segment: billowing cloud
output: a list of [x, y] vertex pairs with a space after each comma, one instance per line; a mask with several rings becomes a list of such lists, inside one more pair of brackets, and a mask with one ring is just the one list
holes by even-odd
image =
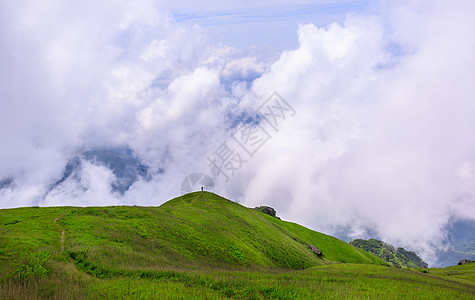
[[[298, 27], [298, 47], [283, 52], [273, 60], [266, 59], [259, 48], [238, 49], [223, 45], [214, 45], [198, 25], [178, 23], [152, 1], [129, 2], [125, 1], [66, 3], [50, 0], [0, 4], [0, 33], [3, 39], [0, 48], [0, 140], [0, 207], [36, 205], [98, 205], [121, 204], [156, 205], [179, 194], [181, 182], [188, 174], [196, 172], [213, 173], [207, 158], [225, 142], [232, 143], [231, 135], [236, 126], [254, 116], [257, 108], [276, 90], [295, 111], [295, 116], [284, 119], [278, 131], [270, 131], [271, 138], [249, 158], [228, 182], [215, 172], [216, 191], [246, 205], [272, 205], [280, 216], [329, 233], [347, 227], [355, 238], [370, 229], [387, 241], [421, 251], [426, 259], [431, 260], [430, 245], [440, 244], [444, 237], [443, 228], [452, 217], [474, 218], [475, 141], [471, 136], [475, 106], [474, 96], [475, 42], [472, 36], [474, 3], [460, 1], [459, 5], [425, 1], [380, 4], [380, 13], [371, 15], [349, 15], [344, 23], [333, 23], [323, 27], [307, 23]], [[117, 193], [110, 186], [119, 176], [100, 161], [83, 159], [74, 176], [61, 181], [69, 162], [80, 153], [92, 149], [109, 149], [117, 147], [130, 148], [133, 157], [149, 167], [150, 178], [140, 178], [123, 193]]]
[[267, 203], [275, 206], [284, 218], [304, 221], [307, 226], [333, 232], [335, 225], [352, 227], [355, 237], [364, 230], [375, 229], [383, 239], [420, 250], [431, 261], [428, 244], [440, 242], [444, 238], [442, 227], [455, 215], [474, 219], [475, 189], [472, 174], [474, 143], [469, 131], [473, 124], [474, 88], [470, 81], [473, 76], [475, 61], [469, 53], [475, 48], [475, 41], [470, 36], [472, 5], [452, 7], [439, 2], [429, 6], [422, 3], [406, 8], [395, 6], [389, 13], [390, 24], [369, 18], [348, 18], [344, 25], [332, 25], [324, 29], [306, 25], [299, 28], [300, 48], [282, 54], [270, 71], [254, 82], [253, 90], [264, 97], [275, 86], [297, 111], [296, 118], [285, 122], [285, 130], [276, 133], [271, 144], [263, 148], [243, 187], [245, 203], [252, 205]]

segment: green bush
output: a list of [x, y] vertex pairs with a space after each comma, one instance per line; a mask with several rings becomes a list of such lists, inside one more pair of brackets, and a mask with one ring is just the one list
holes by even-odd
[[276, 217], [276, 212], [274, 208], [267, 206], [258, 206], [260, 207], [255, 207], [254, 209], [261, 212], [269, 215], [273, 217]]
[[38, 278], [45, 275], [49, 272], [44, 266], [51, 254], [47, 251], [36, 253], [31, 253], [29, 254], [26, 262], [24, 263], [14, 271], [11, 277], [16, 280], [24, 282], [27, 282], [34, 278]]

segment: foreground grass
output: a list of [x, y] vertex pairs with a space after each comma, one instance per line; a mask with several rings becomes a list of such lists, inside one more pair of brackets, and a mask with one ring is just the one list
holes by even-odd
[[[399, 269], [391, 267], [378, 258], [339, 240], [293, 223], [278, 220], [209, 193], [194, 193], [170, 201], [159, 207], [79, 207], [25, 208], [0, 210], [0, 299], [81, 299], [85, 298], [192, 299], [303, 299], [382, 298], [475, 299], [475, 264], [441, 269]], [[319, 258], [307, 248], [307, 244], [317, 245], [325, 255]]]
[[94, 287], [94, 293], [99, 293], [102, 297], [123, 298], [131, 297], [144, 298], [155, 297], [175, 299], [216, 299], [227, 298], [250, 299], [318, 299], [387, 298], [450, 299], [470, 299], [475, 297], [475, 288], [472, 277], [472, 285], [455, 282], [442, 277], [432, 277], [418, 271], [403, 270], [378, 266], [347, 264], [316, 267], [307, 270], [289, 271], [253, 271], [249, 272], [237, 271], [225, 271], [187, 272], [179, 279], [151, 279], [125, 278], [121, 277], [99, 281]]
[[67, 284], [56, 279], [57, 274], [51, 274], [26, 286], [16, 286], [14, 281], [2, 283], [0, 298], [79, 298], [142, 299], [221, 299], [225, 298], [240, 299], [405, 299], [475, 299], [475, 279], [473, 275], [475, 267], [465, 268], [454, 267], [451, 271], [452, 276], [459, 276], [472, 281], [467, 283], [440, 275], [430, 275], [435, 270], [430, 270], [428, 275], [418, 270], [402, 269], [370, 265], [344, 264], [332, 265], [315, 267], [305, 270], [254, 270], [250, 271], [204, 270], [152, 271], [146, 276], [139, 274], [120, 275], [103, 278], [84, 275], [78, 276], [62, 275], [69, 279], [76, 278]]

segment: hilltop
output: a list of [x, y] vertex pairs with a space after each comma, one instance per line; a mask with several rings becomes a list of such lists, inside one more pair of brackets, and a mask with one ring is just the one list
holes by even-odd
[[[195, 192], [173, 199], [158, 207], [121, 206], [107, 207], [32, 207], [0, 210], [0, 298], [140, 298], [190, 298], [219, 299], [225, 297], [252, 299], [279, 299], [312, 298], [317, 294], [323, 297], [364, 295], [368, 296], [389, 295], [412, 296], [410, 286], [430, 281], [432, 286], [426, 291], [442, 297], [449, 295], [467, 296], [475, 294], [475, 286], [462, 280], [473, 278], [472, 265], [457, 269], [461, 281], [448, 280], [416, 271], [408, 272], [391, 267], [378, 257], [335, 238], [290, 222], [284, 221], [207, 192]], [[316, 255], [308, 245], [319, 247], [322, 255]], [[402, 284], [408, 287], [404, 292], [396, 289]]]

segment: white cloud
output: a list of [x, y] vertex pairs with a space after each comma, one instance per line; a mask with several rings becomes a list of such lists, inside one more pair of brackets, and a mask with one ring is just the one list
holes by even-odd
[[96, 165], [87, 161], [82, 161], [81, 168], [78, 175], [80, 180], [76, 181], [72, 178], [67, 179], [64, 184], [60, 185], [49, 193], [41, 204], [47, 206], [59, 206], [63, 205], [76, 206], [95, 206], [116, 205], [121, 203], [121, 200], [112, 192], [111, 185], [115, 178], [114, 174], [106, 166]]
[[256, 57], [244, 57], [246, 58], [237, 59], [227, 63], [224, 69], [221, 74], [224, 81], [236, 81], [234, 80], [247, 81], [245, 80], [251, 81], [260, 76], [264, 72], [265, 68], [264, 64], [262, 62], [258, 62]]
[[[245, 203], [249, 205], [273, 204], [284, 218], [298, 220], [311, 227], [331, 232], [334, 225], [373, 226], [385, 240], [424, 251], [428, 244], [440, 242], [443, 238], [442, 228], [453, 214], [474, 219], [473, 211], [475, 186], [460, 177], [460, 173], [467, 177], [467, 166], [460, 171], [461, 164], [473, 163], [474, 142], [470, 137], [469, 128], [473, 127], [473, 85], [468, 82], [473, 76], [474, 58], [468, 53], [475, 49], [474, 39], [470, 37], [472, 7], [449, 7], [442, 2], [428, 7], [423, 3], [405, 10], [397, 5], [388, 13], [392, 22], [388, 24], [369, 18], [349, 18], [344, 26], [334, 24], [325, 28], [317, 28], [311, 25], [301, 26], [299, 32], [300, 48], [284, 53], [267, 74], [254, 82], [253, 91], [263, 97], [276, 87], [297, 112], [296, 118], [285, 122], [286, 130], [276, 133], [272, 142], [261, 151], [242, 188], [246, 190]], [[387, 50], [387, 42], [400, 43], [404, 56], [393, 58]], [[423, 14], [413, 13], [422, 6], [427, 10]], [[425, 251], [424, 256], [430, 260], [430, 251]]]

